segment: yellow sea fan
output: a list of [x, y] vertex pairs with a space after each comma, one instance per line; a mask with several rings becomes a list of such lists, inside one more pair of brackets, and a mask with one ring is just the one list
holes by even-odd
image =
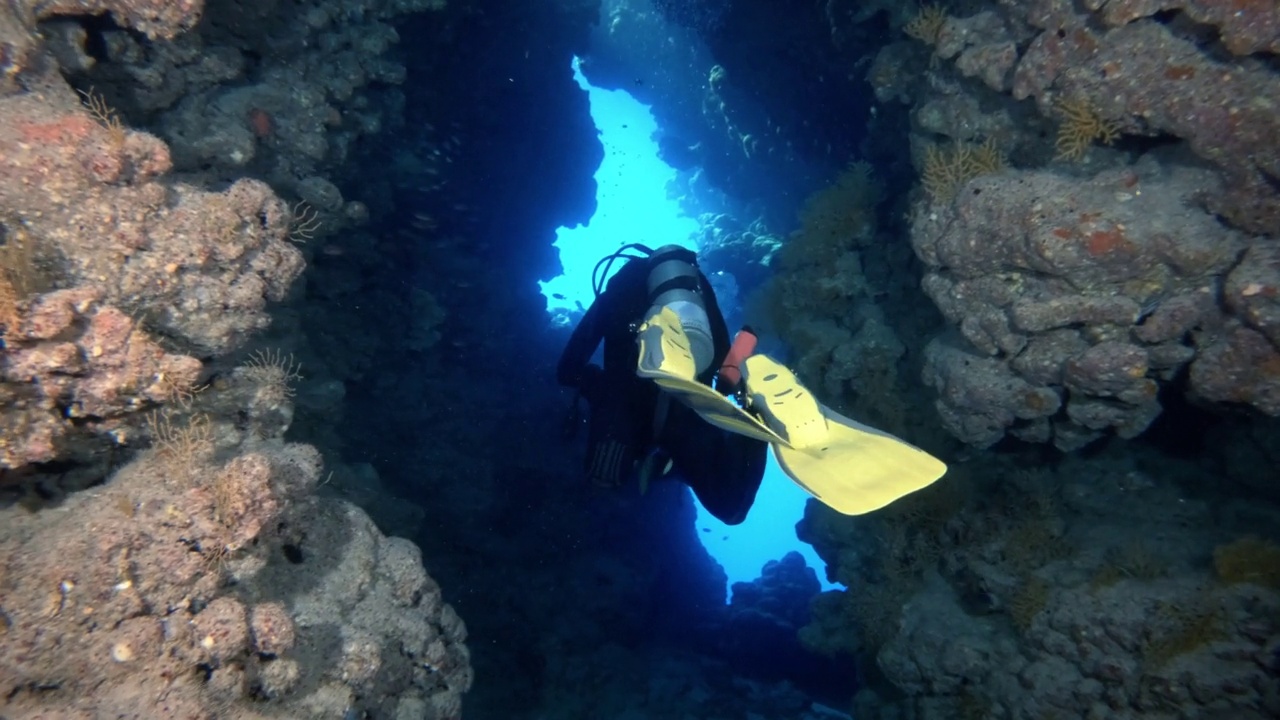
[[1214, 569], [1224, 584], [1251, 583], [1266, 587], [1280, 588], [1280, 546], [1256, 536], [1251, 535], [1240, 538], [1233, 542], [1216, 547], [1213, 554]]
[[881, 198], [881, 189], [868, 163], [857, 161], [850, 163], [832, 184], [810, 195], [800, 213], [801, 228], [788, 245], [804, 246], [803, 252], [808, 262], [833, 263], [838, 255], [859, 243], [868, 241], [875, 230], [874, 208]]
[[956, 191], [971, 179], [981, 175], [998, 172], [1006, 166], [1003, 156], [993, 138], [989, 138], [980, 145], [956, 143], [947, 151], [936, 145], [930, 145], [926, 150], [921, 180], [927, 193], [934, 202], [947, 202], [955, 195]]
[[904, 32], [909, 36], [930, 45], [936, 45], [942, 28], [948, 18], [944, 9], [937, 5], [928, 5], [921, 7], [917, 14], [904, 26]]
[[1105, 144], [1110, 144], [1120, 135], [1120, 126], [1118, 122], [1102, 119], [1084, 99], [1074, 98], [1058, 102], [1057, 110], [1062, 119], [1055, 145], [1057, 151], [1056, 160], [1078, 161], [1082, 158], [1089, 147], [1096, 140], [1100, 140]]

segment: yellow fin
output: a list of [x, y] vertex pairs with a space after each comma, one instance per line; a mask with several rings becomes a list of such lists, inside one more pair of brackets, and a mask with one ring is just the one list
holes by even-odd
[[854, 421], [819, 403], [788, 369], [765, 355], [753, 355], [744, 363], [744, 377], [753, 409], [765, 417], [765, 422], [734, 404], [730, 399], [696, 380], [694, 359], [676, 314], [665, 308], [642, 325], [638, 334], [639, 352], [637, 376], [648, 378], [717, 427], [770, 443], [781, 468], [797, 484], [820, 501], [839, 512], [850, 515], [868, 513], [935, 482], [946, 472], [946, 465], [929, 454], [889, 434]]
[[879, 509], [906, 495], [928, 486], [943, 476], [947, 469], [945, 464], [931, 455], [893, 436], [844, 417], [824, 406], [829, 436], [826, 443], [801, 450], [775, 445], [773, 449], [780, 466], [791, 479], [820, 501], [843, 514], [858, 515]]
[[828, 436], [827, 424], [818, 403], [811, 393], [800, 383], [789, 369], [766, 355], [754, 355], [747, 358], [743, 365], [743, 376], [746, 384], [750, 408], [762, 414], [767, 425], [780, 436], [787, 439], [791, 447], [798, 449], [808, 448], [825, 442]]
[[744, 374], [753, 409], [764, 414], [770, 427], [789, 440], [791, 448], [775, 444], [773, 449], [781, 467], [792, 480], [820, 501], [841, 513], [855, 515], [873, 511], [934, 482], [947, 472], [945, 464], [923, 451], [889, 434], [846, 417], [817, 402], [791, 371], [767, 356], [755, 355], [745, 361]]
[[664, 306], [660, 311], [649, 318], [639, 329], [637, 340], [640, 347], [637, 374], [643, 377], [669, 377], [696, 382], [696, 364], [686, 336], [675, 312]]
[[638, 333], [639, 355], [636, 375], [654, 380], [662, 389], [692, 409], [708, 422], [723, 429], [767, 442], [788, 444], [785, 440], [754, 416], [744, 411], [731, 400], [710, 387], [698, 381], [694, 374], [695, 364], [684, 333], [674, 312], [664, 308], [642, 325]]

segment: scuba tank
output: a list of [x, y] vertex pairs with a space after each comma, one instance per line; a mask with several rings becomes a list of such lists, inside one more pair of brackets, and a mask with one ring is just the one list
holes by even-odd
[[[599, 260], [593, 272], [593, 288], [597, 297], [601, 294], [610, 268], [616, 259], [646, 260], [650, 268], [646, 281], [649, 305], [641, 319], [652, 317], [664, 307], [671, 309], [679, 317], [682, 328], [689, 340], [691, 353], [695, 361], [697, 375], [701, 376], [710, 366], [715, 356], [715, 349], [699, 278], [696, 255], [692, 250], [676, 245], [667, 245], [654, 250], [634, 242]], [[629, 251], [636, 251], [643, 254], [633, 254]]]
[[650, 258], [650, 270], [647, 281], [650, 307], [644, 316], [651, 317], [665, 307], [671, 310], [678, 316], [683, 330], [690, 343], [690, 351], [695, 361], [696, 375], [700, 376], [710, 367], [715, 354], [715, 349], [705, 303], [700, 285], [695, 253], [677, 245], [669, 245], [658, 249]]

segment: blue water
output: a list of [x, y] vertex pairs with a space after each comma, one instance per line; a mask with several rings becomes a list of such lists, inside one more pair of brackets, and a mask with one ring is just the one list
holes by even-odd
[[654, 138], [659, 126], [648, 108], [623, 91], [613, 91], [592, 87], [574, 64], [575, 79], [589, 94], [592, 115], [604, 147], [604, 158], [595, 175], [597, 186], [597, 210], [587, 225], [558, 228], [556, 245], [565, 274], [541, 284], [550, 312], [575, 309], [579, 302], [584, 309], [592, 302], [591, 272], [598, 260], [624, 244], [638, 242], [654, 247], [675, 243], [696, 250], [693, 236], [699, 227], [696, 221], [682, 214], [675, 199], [668, 196], [667, 185], [676, 178], [676, 171], [659, 159]]

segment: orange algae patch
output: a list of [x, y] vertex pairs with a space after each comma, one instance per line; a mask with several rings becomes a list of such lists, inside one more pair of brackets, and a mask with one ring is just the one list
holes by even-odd
[[1086, 249], [1090, 255], [1095, 257], [1109, 253], [1126, 244], [1127, 240], [1122, 231], [1118, 229], [1092, 231], [1087, 238]]
[[266, 111], [260, 108], [255, 107], [250, 110], [248, 114], [248, 120], [250, 128], [254, 135], [259, 138], [266, 138], [272, 134], [274, 126], [271, 115]]
[[79, 140], [89, 135], [97, 126], [92, 120], [81, 115], [68, 115], [52, 122], [38, 123], [34, 122], [30, 123], [24, 122], [17, 125], [23, 141], [33, 143], [59, 143]]

